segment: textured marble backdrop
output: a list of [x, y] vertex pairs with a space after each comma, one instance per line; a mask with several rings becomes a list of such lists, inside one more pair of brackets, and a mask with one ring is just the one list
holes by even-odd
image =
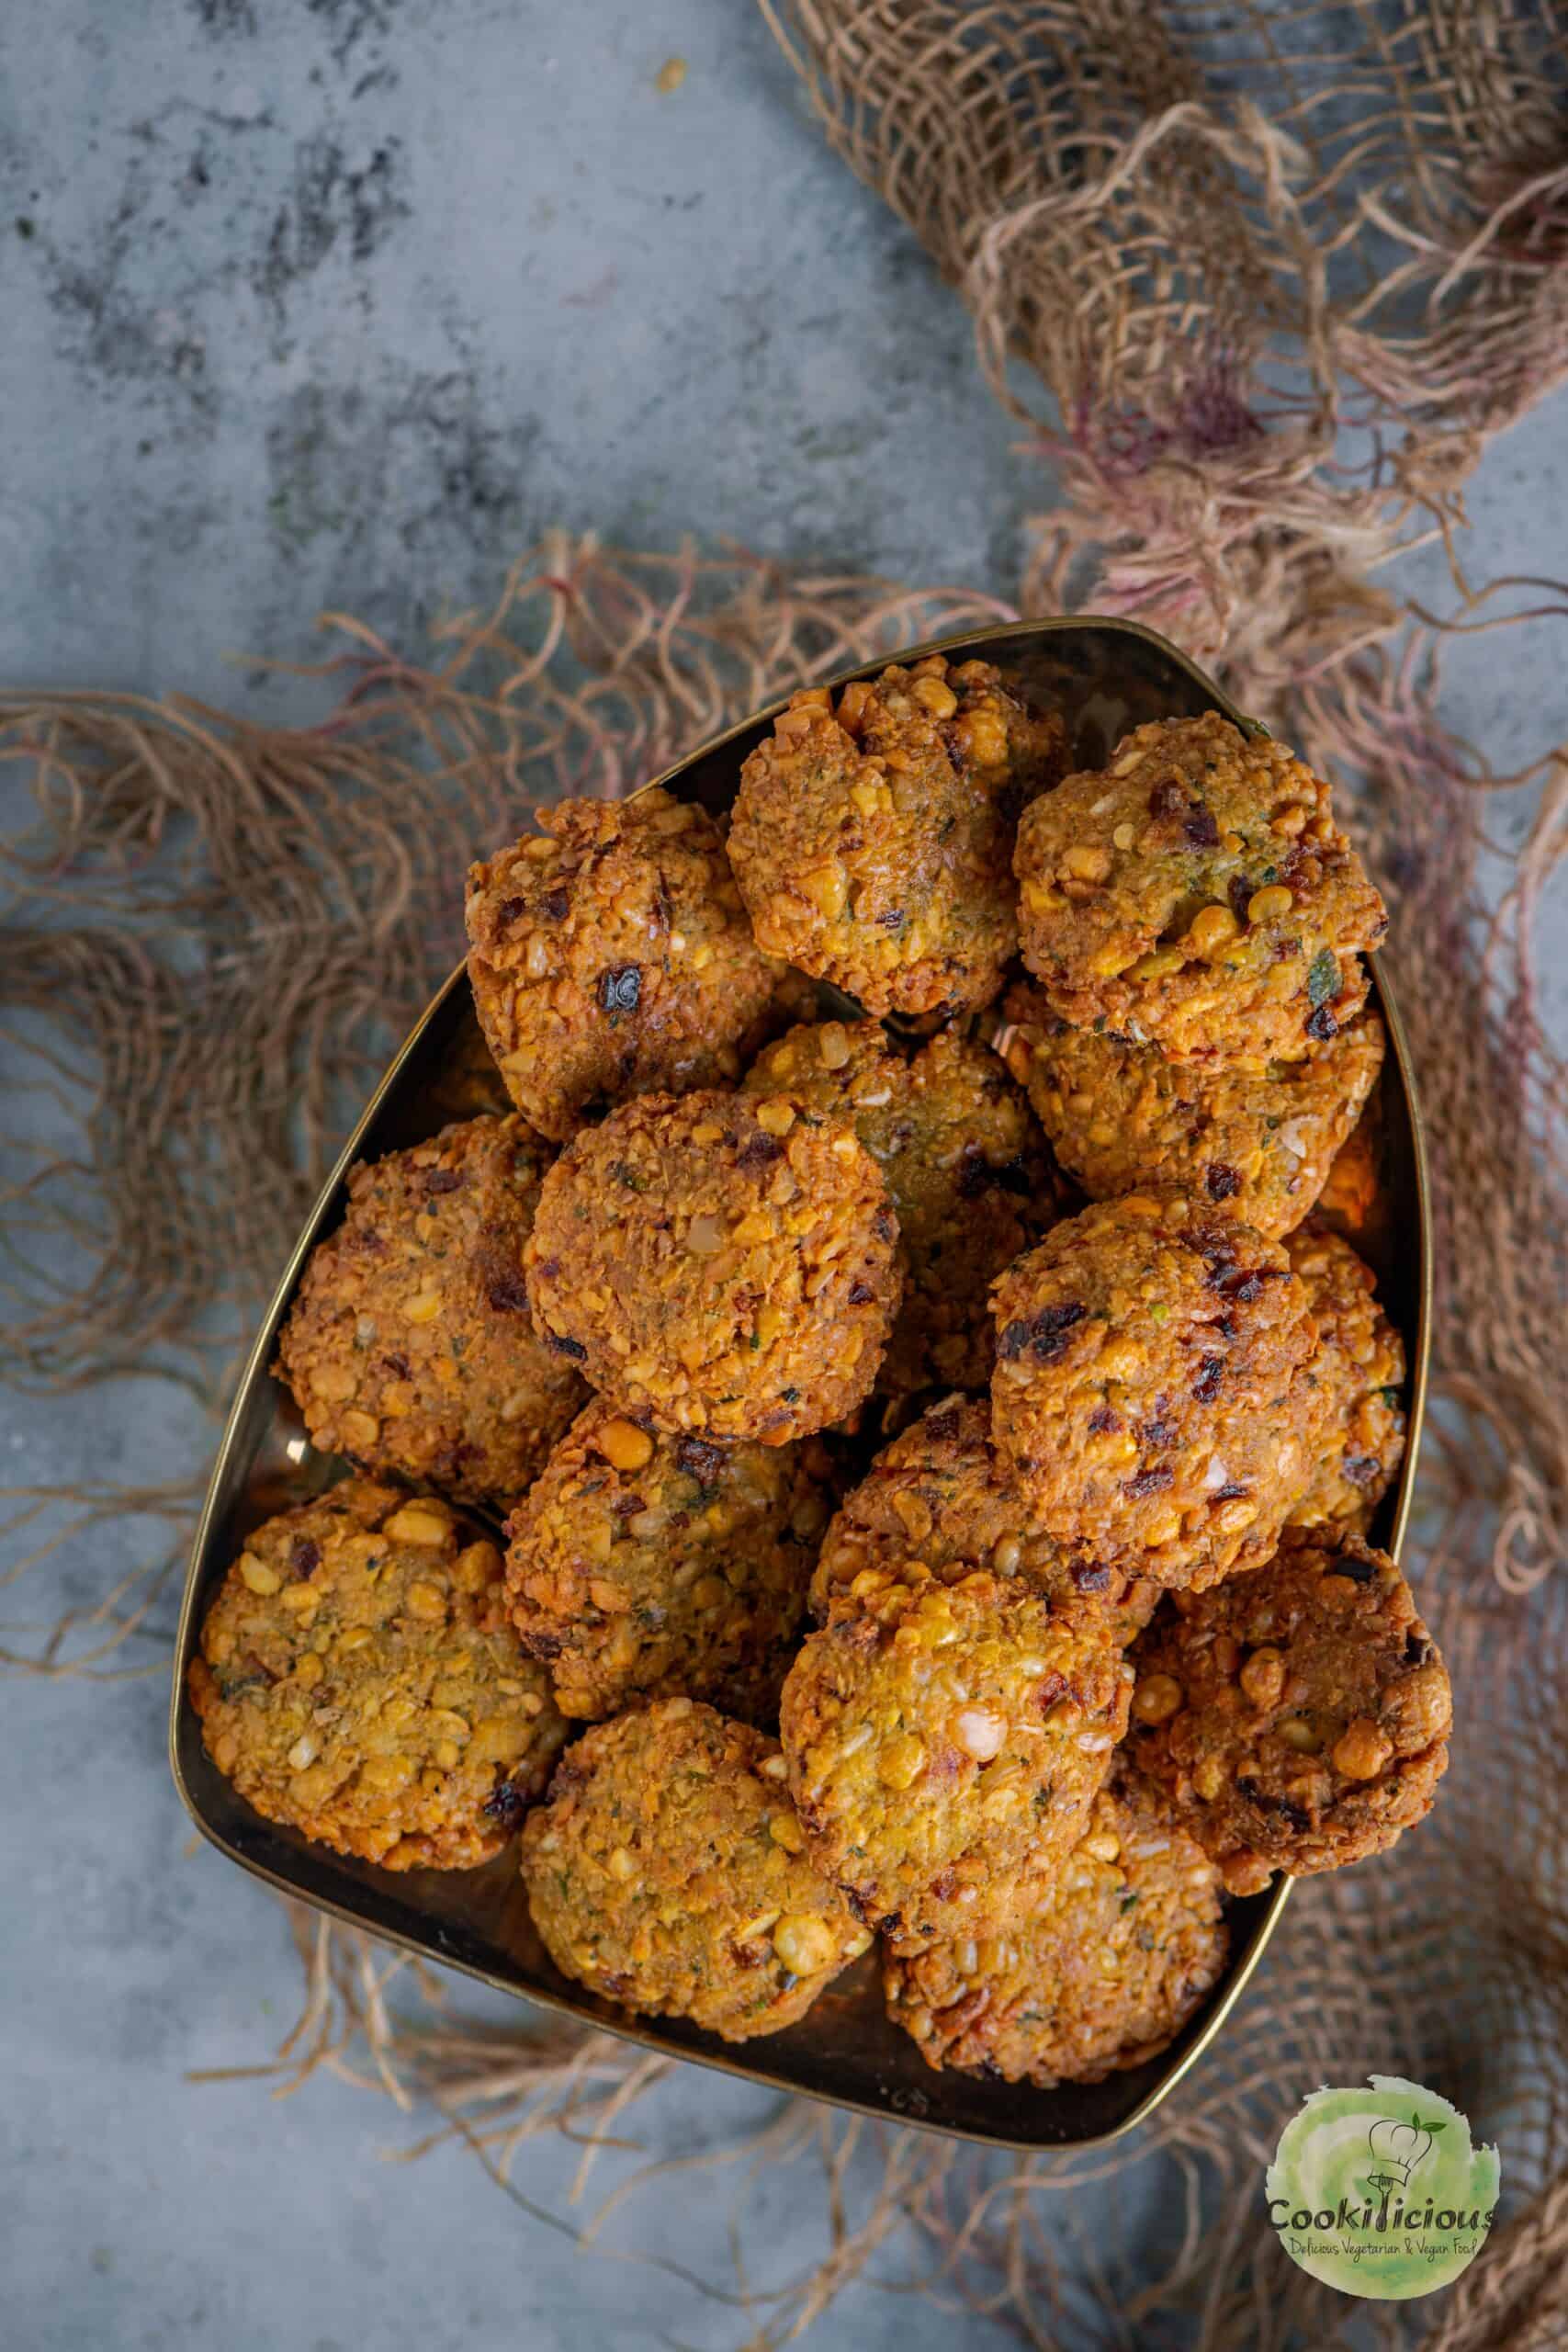
[[[549, 522], [665, 545], [683, 533], [897, 574], [1011, 586], [1021, 517], [1051, 487], [977, 384], [963, 312], [895, 221], [828, 156], [747, 0], [6, 0], [0, 23], [0, 672], [8, 682], [185, 689], [286, 713], [299, 690], [258, 680], [246, 654], [309, 655], [313, 612], [343, 605], [399, 634], [491, 593], [505, 560]], [[6, 1690], [8, 1803], [0, 1811], [0, 2261], [13, 2341], [33, 2352], [474, 2346], [736, 2342], [736, 2316], [625, 2265], [582, 2262], [450, 2152], [413, 2168], [376, 2163], [400, 2133], [385, 2102], [323, 2080], [278, 2110], [254, 2085], [190, 2089], [183, 2070], [258, 2062], [292, 2017], [295, 1962], [271, 1901], [188, 1835], [163, 1764], [163, 1687], [152, 1680]], [[11, 1477], [157, 1476], [200, 1459], [210, 1430], [164, 1392], [131, 1384], [65, 1411], [0, 1392], [0, 1461]], [[1561, 571], [1568, 405], [1557, 401], [1495, 449], [1474, 488], [1475, 571]], [[1546, 630], [1461, 648], [1448, 709], [1506, 763], [1568, 732], [1564, 647]], [[717, 2143], [768, 2107], [741, 2087], [688, 2070], [638, 2114], [637, 2130], [665, 2154]], [[813, 2341], [915, 2352], [955, 2340], [940, 2312], [859, 2289], [836, 2305]], [[726, 2257], [720, 2206], [687, 2183], [641, 2237], [717, 2276]], [[765, 2183], [763, 2240], [781, 2268], [812, 2255], [820, 2200], [811, 2166]], [[521, 2186], [558, 2205], [570, 2159], [547, 2141], [518, 2166]], [[72, 1571], [84, 1592], [111, 1572], [107, 1543]], [[1438, 598], [1445, 571], [1430, 550], [1408, 567]], [[1559, 955], [1549, 1002], [1568, 1012], [1568, 954]]]

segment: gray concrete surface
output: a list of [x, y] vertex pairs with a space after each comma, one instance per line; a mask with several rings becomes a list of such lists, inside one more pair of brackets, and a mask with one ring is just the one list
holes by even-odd
[[[234, 694], [229, 653], [305, 651], [310, 616], [344, 600], [394, 628], [477, 592], [547, 522], [639, 542], [694, 530], [758, 547], [976, 581], [1012, 573], [1018, 504], [1011, 428], [975, 393], [966, 321], [883, 207], [830, 162], [750, 0], [451, 1], [435, 10], [380, 0], [14, 1], [0, 16], [0, 220], [6, 331], [0, 342], [0, 401], [10, 449], [0, 564], [30, 592], [0, 615], [0, 673]], [[663, 96], [655, 77], [671, 56], [689, 61], [684, 85]]]
[[[1021, 514], [1043, 494], [975, 378], [964, 316], [898, 228], [826, 153], [745, 0], [449, 0], [439, 9], [374, 0], [12, 0], [0, 15], [0, 677], [288, 700], [232, 656], [307, 653], [316, 607], [345, 605], [397, 630], [490, 592], [506, 558], [549, 521], [666, 544], [684, 531], [907, 574], [1010, 586]], [[732, 2345], [737, 2316], [640, 2267], [587, 2261], [493, 2190], [462, 2151], [406, 2166], [374, 2160], [408, 2136], [385, 2101], [326, 2079], [276, 2109], [254, 2082], [193, 2089], [186, 2070], [260, 2064], [290, 2018], [297, 1977], [280, 1915], [263, 1893], [188, 1837], [163, 1764], [163, 1687], [156, 1678], [96, 1686], [8, 1685], [6, 1803], [0, 1806], [0, 2336], [28, 2352], [500, 2346]], [[208, 1432], [164, 1390], [130, 1386], [70, 1408], [0, 1400], [10, 1476], [115, 1475], [197, 1459]], [[1474, 490], [1476, 570], [1560, 571], [1568, 413], [1559, 401], [1493, 453]], [[1543, 628], [1530, 644], [1482, 639], [1457, 651], [1450, 710], [1509, 762], [1568, 731], [1563, 644]], [[637, 2115], [637, 2133], [659, 2153], [699, 2150], [764, 2111], [745, 2090], [686, 2070]], [[689, 2178], [639, 2211], [622, 2237], [721, 2274], [725, 2208], [716, 2190]], [[857, 2288], [819, 2324], [815, 2342], [917, 2352], [956, 2340], [940, 2312]], [[763, 2179], [761, 2244], [779, 2277], [820, 2247], [821, 2203], [809, 2165]], [[567, 2157], [541, 2142], [516, 2168], [528, 2195], [559, 2208]], [[688, 60], [685, 85], [667, 96], [654, 84], [667, 57]], [[85, 1589], [112, 1565], [99, 1545], [74, 1570]], [[976, 2323], [964, 2344], [1005, 2340]]]

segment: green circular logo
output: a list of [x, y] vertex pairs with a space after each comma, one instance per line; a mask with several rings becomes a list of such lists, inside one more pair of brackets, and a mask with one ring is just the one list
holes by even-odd
[[1495, 2147], [1472, 2148], [1467, 2119], [1444, 2098], [1402, 2078], [1373, 2075], [1364, 2088], [1317, 2090], [1286, 2127], [1265, 2180], [1270, 2217], [1291, 2258], [1306, 2272], [1342, 2291], [1366, 2298], [1399, 2300], [1422, 2296], [1455, 2280], [1484, 2242], [1499, 2194], [1500, 2159]]

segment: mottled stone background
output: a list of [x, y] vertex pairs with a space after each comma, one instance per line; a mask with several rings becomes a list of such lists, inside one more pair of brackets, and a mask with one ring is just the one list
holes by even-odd
[[[650, 544], [690, 531], [901, 572], [1007, 580], [1013, 569], [1020, 491], [1010, 427], [976, 390], [965, 320], [896, 221], [826, 155], [762, 24], [746, 0], [679, 0], [679, 5], [448, 0], [436, 8], [380, 0], [12, 1], [3, 14], [5, 277], [0, 405], [6, 423], [5, 571], [19, 590], [0, 618], [0, 669], [233, 695], [230, 653], [299, 650], [314, 611], [344, 601], [394, 629], [490, 590], [509, 556], [556, 520]], [[655, 77], [671, 54], [690, 60], [684, 85], [665, 96]]]
[[[5, 0], [0, 25], [0, 673], [8, 682], [186, 690], [286, 713], [299, 689], [257, 678], [254, 655], [308, 656], [316, 609], [341, 605], [411, 639], [427, 616], [490, 595], [508, 558], [550, 522], [658, 546], [686, 533], [902, 575], [1012, 587], [1022, 514], [1048, 501], [1051, 484], [978, 385], [963, 313], [897, 224], [826, 153], [748, 0]], [[737, 2314], [637, 2267], [581, 2260], [451, 2151], [413, 2167], [376, 2161], [407, 2135], [385, 2102], [326, 2080], [278, 2109], [255, 2084], [192, 2089], [184, 2070], [259, 2063], [292, 2016], [295, 1964], [270, 1899], [188, 1835], [163, 1763], [163, 1687], [150, 1679], [97, 1686], [8, 1685], [0, 1832], [0, 2334], [27, 2352], [511, 2346], [737, 2342]], [[210, 1432], [192, 1408], [141, 1385], [66, 1409], [0, 1397], [8, 1476], [156, 1476], [200, 1457]], [[1473, 488], [1475, 572], [1562, 571], [1565, 406], [1555, 402], [1493, 452]], [[1506, 764], [1568, 733], [1564, 646], [1547, 628], [1461, 649], [1449, 709]], [[686, 2070], [636, 2120], [653, 2151], [698, 2151], [769, 2111], [745, 2089]], [[959, 2340], [942, 2313], [861, 2288], [839, 2302], [813, 2341], [915, 2352]], [[687, 2178], [625, 2233], [719, 2277], [727, 2253], [718, 2196]], [[813, 2255], [821, 2204], [814, 2167], [805, 2163], [764, 2179], [759, 2238], [773, 2277]], [[572, 2155], [547, 2141], [522, 2158], [519, 2186], [558, 2208]], [[1434, 598], [1449, 594], [1438, 555], [1408, 565]], [[1563, 1012], [1568, 957], [1558, 958], [1548, 1003]], [[688, 61], [681, 88], [657, 87], [669, 58]], [[974, 2323], [964, 2344], [1012, 2341]]]

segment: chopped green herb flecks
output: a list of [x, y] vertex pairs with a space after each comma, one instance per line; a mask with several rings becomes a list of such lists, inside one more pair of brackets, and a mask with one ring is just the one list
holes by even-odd
[[1324, 947], [1314, 957], [1308, 970], [1307, 989], [1311, 1004], [1314, 1010], [1339, 992], [1340, 974], [1337, 961], [1332, 950]]

